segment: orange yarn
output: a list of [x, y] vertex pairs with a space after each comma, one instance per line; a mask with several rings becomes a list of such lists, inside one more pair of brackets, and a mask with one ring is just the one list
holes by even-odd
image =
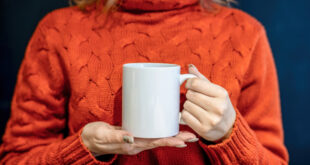
[[[215, 13], [203, 12], [195, 0], [136, 0], [132, 1], [128, 0], [123, 3], [129, 11], [120, 11], [112, 13], [108, 18], [98, 15], [96, 7], [89, 7], [86, 12], [80, 11], [77, 7], [73, 7], [57, 10], [47, 15], [40, 23], [30, 41], [20, 69], [12, 103], [12, 110], [0, 150], [0, 164], [109, 164], [183, 164], [288, 164], [288, 154], [283, 142], [283, 133], [276, 71], [272, 55], [264, 29], [256, 20], [239, 10], [222, 7]], [[181, 65], [181, 73], [187, 73], [187, 64], [194, 64], [207, 77], [214, 83], [221, 85], [229, 92], [231, 100], [237, 112], [237, 118], [231, 136], [223, 142], [218, 144], [212, 144], [201, 139], [198, 143], [189, 143], [187, 147], [182, 149], [164, 147], [142, 152], [135, 156], [115, 155], [110, 159], [98, 161], [90, 154], [80, 140], [81, 129], [87, 123], [100, 120], [116, 125], [121, 125], [121, 99], [122, 65], [131, 62], [154, 62], [175, 63]], [[140, 10], [144, 8], [147, 12], [131, 11], [132, 2], [137, 3], [136, 7]], [[185, 89], [182, 85], [181, 106], [184, 102]], [[186, 126], [182, 126], [181, 130], [194, 131]], [[153, 12], [153, 10], [165, 10], [158, 12]]]

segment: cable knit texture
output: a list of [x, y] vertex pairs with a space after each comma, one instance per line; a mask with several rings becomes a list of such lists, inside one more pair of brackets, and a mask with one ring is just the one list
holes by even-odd
[[[288, 154], [283, 143], [283, 134], [278, 86], [275, 66], [264, 28], [260, 23], [242, 11], [215, 5], [212, 11], [203, 11], [195, 0], [127, 0], [122, 3], [120, 10], [109, 15], [100, 14], [100, 6], [92, 5], [81, 11], [76, 7], [69, 7], [51, 12], [41, 20], [30, 41], [18, 74], [18, 79], [12, 101], [10, 117], [0, 150], [0, 164], [136, 164], [196, 164], [288, 164]], [[121, 102], [122, 64], [131, 62], [150, 62], [173, 63], [181, 65], [181, 73], [187, 73], [187, 65], [193, 63], [207, 77], [214, 83], [222, 86], [227, 90], [237, 113], [237, 117], [231, 136], [223, 142], [216, 144], [210, 143], [201, 139], [196, 143], [189, 143], [186, 148], [163, 147], [145, 151], [133, 156], [123, 155], [113, 155], [110, 159], [97, 161], [82, 143], [80, 136], [83, 126], [89, 122], [98, 121], [104, 121], [114, 125], [121, 125]], [[181, 90], [181, 109], [184, 102], [186, 89], [182, 85]], [[180, 130], [187, 130], [193, 132], [188, 126], [181, 126]]]

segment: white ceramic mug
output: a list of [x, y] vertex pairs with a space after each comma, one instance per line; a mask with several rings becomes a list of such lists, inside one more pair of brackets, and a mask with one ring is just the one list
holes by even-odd
[[132, 133], [134, 137], [147, 138], [157, 138], [168, 137], [176, 135], [179, 133], [179, 123], [180, 89], [180, 85], [186, 80], [197, 76], [190, 74], [184, 74], [180, 75], [180, 66], [175, 64], [157, 63], [129, 63], [123, 65], [123, 75], [122, 98], [122, 128]]

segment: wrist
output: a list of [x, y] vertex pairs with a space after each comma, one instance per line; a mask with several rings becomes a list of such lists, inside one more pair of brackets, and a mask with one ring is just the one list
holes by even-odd
[[234, 126], [236, 119], [236, 113], [237, 112], [233, 111], [233, 115], [230, 116], [233, 116], [233, 121], [230, 127], [230, 128], [223, 137], [213, 142], [217, 143], [220, 143], [227, 139], [229, 139], [233, 131]]
[[210, 145], [214, 145], [220, 143], [229, 138], [232, 133], [233, 127], [223, 136], [223, 137], [217, 140], [215, 140], [211, 141], [204, 138], [201, 138], [201, 141], [205, 144]]
[[225, 135], [221, 138], [213, 142], [216, 143], [220, 143], [229, 138], [232, 132], [233, 128], [232, 126]]

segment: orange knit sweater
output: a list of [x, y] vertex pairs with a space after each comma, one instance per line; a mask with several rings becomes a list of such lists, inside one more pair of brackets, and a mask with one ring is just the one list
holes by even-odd
[[[276, 71], [272, 55], [263, 26], [250, 16], [239, 10], [216, 6], [212, 12], [206, 12], [201, 9], [196, 0], [126, 0], [121, 4], [121, 8], [107, 17], [100, 15], [100, 7], [94, 5], [90, 6], [83, 12], [76, 7], [60, 9], [50, 13], [41, 20], [30, 41], [18, 74], [18, 78], [11, 107], [11, 114], [0, 150], [0, 164], [128, 164], [212, 164], [288, 164], [288, 154], [283, 142], [283, 134], [279, 96]], [[187, 72], [187, 64], [194, 64], [207, 77], [214, 83], [219, 84], [227, 90], [237, 113], [237, 117], [231, 136], [223, 142], [216, 144], [205, 141], [201, 138], [197, 143], [191, 143], [184, 149], [163, 147], [145, 151], [133, 156], [123, 155], [114, 155], [110, 158], [100, 161], [95, 159], [81, 142], [80, 134], [83, 127], [87, 123], [100, 120], [115, 125], [121, 125], [121, 100], [122, 64], [130, 62], [152, 62], [175, 63], [180, 65], [182, 74]], [[181, 89], [181, 108], [184, 102], [184, 84]], [[181, 126], [181, 130], [194, 131], [186, 126]]]

